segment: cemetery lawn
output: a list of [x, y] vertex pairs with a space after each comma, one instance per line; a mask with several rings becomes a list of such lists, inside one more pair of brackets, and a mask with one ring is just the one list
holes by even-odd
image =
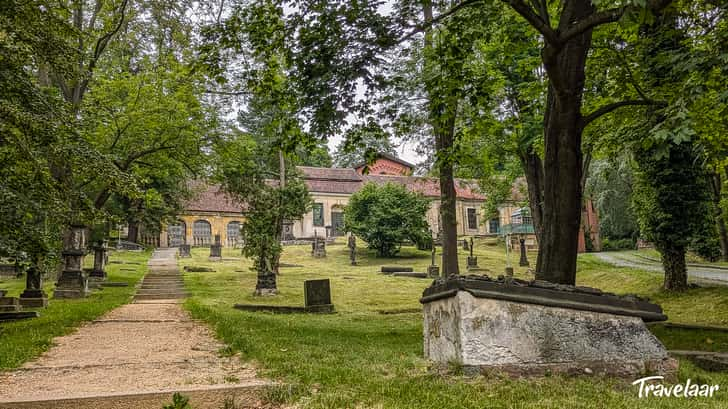
[[[273, 402], [291, 404], [305, 408], [626, 408], [703, 408], [728, 407], [728, 374], [707, 372], [695, 367], [685, 360], [680, 361], [679, 382], [719, 384], [720, 389], [713, 398], [637, 398], [637, 389], [629, 380], [589, 377], [576, 378], [556, 376], [529, 380], [513, 379], [495, 374], [473, 378], [460, 376], [456, 368], [448, 375], [431, 373], [422, 355], [422, 318], [419, 297], [431, 280], [384, 276], [378, 273], [381, 265], [413, 266], [416, 271], [425, 271], [430, 253], [404, 247], [399, 258], [379, 259], [360, 245], [357, 266], [350, 266], [344, 241], [339, 239], [340, 244], [327, 246], [327, 259], [312, 259], [309, 246], [285, 246], [282, 262], [302, 266], [282, 268], [278, 281], [280, 295], [266, 298], [252, 297], [256, 278], [249, 261], [240, 256], [239, 250], [224, 249], [222, 262], [208, 262], [209, 249], [194, 249], [192, 258], [180, 259], [180, 266], [190, 265], [212, 267], [216, 272], [183, 273], [190, 296], [185, 305], [195, 317], [209, 322], [228, 347], [220, 353], [240, 353], [243, 359], [255, 362], [263, 376], [281, 381], [285, 385], [267, 390], [266, 398]], [[658, 273], [613, 267], [590, 255], [580, 255], [577, 283], [619, 293], [634, 293], [646, 296], [661, 304], [672, 322], [728, 326], [728, 288], [695, 288], [684, 294], [661, 293], [662, 276]], [[235, 303], [282, 305], [303, 305], [303, 280], [316, 278], [331, 278], [332, 298], [338, 312], [331, 315], [254, 313], [232, 309]], [[654, 327], [653, 331], [669, 349], [692, 349], [728, 351], [728, 333], [709, 331], [698, 332]], [[502, 247], [475, 242], [479, 266], [489, 268], [496, 275], [503, 270], [505, 257]], [[525, 268], [515, 267], [517, 276], [527, 278]], [[461, 266], [465, 265], [465, 252], [461, 251]], [[536, 254], [529, 254], [532, 264]]]
[[[110, 263], [107, 267], [108, 281], [129, 283], [129, 287], [107, 287], [100, 290], [93, 290], [86, 299], [69, 300], [63, 299], [56, 300], [52, 298], [54, 283], [49, 280], [44, 281], [44, 289], [49, 297], [49, 303], [47, 308], [24, 310], [36, 310], [40, 312], [39, 318], [6, 323], [0, 323], [0, 370], [7, 370], [19, 367], [25, 362], [37, 357], [51, 347], [53, 338], [70, 333], [84, 322], [93, 320], [116, 307], [130, 302], [135, 290], [134, 286], [147, 271], [147, 262], [151, 252], [110, 252], [109, 259]], [[0, 288], [9, 290], [7, 296], [18, 297], [25, 287], [25, 278], [0, 280]], [[86, 256], [84, 267], [92, 267], [93, 256]]]

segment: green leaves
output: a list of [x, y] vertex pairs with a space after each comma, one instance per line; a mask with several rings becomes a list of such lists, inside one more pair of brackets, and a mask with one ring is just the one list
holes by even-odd
[[425, 215], [430, 206], [430, 200], [420, 194], [408, 191], [404, 186], [392, 183], [380, 185], [373, 183], [368, 183], [360, 190], [351, 196], [345, 211], [345, 229], [352, 232], [367, 242], [369, 247], [377, 251], [378, 256], [385, 257], [391, 257], [399, 251], [399, 245], [407, 239], [420, 244], [431, 237]]

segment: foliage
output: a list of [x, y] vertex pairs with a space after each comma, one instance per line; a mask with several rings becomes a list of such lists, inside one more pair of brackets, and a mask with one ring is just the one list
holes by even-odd
[[286, 168], [285, 183], [282, 187], [280, 181], [270, 179], [271, 174], [264, 165], [272, 155], [267, 148], [256, 145], [254, 141], [241, 134], [235, 140], [218, 143], [217, 150], [217, 163], [215, 178], [221, 183], [222, 188], [243, 203], [245, 218], [241, 226], [241, 232], [243, 243], [243, 254], [255, 260], [254, 268], [261, 277], [270, 277], [278, 272], [278, 263], [283, 249], [280, 242], [283, 221], [300, 219], [310, 208], [311, 202], [306, 186], [294, 169]]
[[189, 397], [180, 393], [174, 392], [172, 399], [172, 403], [164, 406], [163, 409], [192, 409], [192, 407], [189, 403]]
[[380, 185], [369, 183], [351, 196], [345, 210], [345, 229], [352, 232], [363, 239], [369, 247], [376, 250], [378, 255], [382, 257], [391, 257], [399, 251], [398, 247], [403, 241], [408, 240], [417, 243], [425, 243], [430, 235], [426, 218], [426, 213], [430, 206], [430, 201], [419, 193], [411, 192], [401, 185], [390, 183]]
[[624, 239], [633, 243], [638, 234], [638, 224], [630, 204], [633, 185], [633, 173], [630, 158], [624, 155], [615, 159], [600, 159], [593, 162], [590, 167], [586, 188], [586, 195], [592, 199], [599, 215], [599, 229], [602, 239], [611, 239], [615, 242]]
[[608, 237], [604, 237], [602, 240], [602, 251], [634, 250], [636, 244], [634, 240], [630, 238], [615, 239], [611, 239]]
[[368, 163], [376, 158], [376, 154], [381, 153], [385, 153], [396, 155], [396, 146], [392, 143], [390, 135], [376, 122], [372, 119], [362, 124], [357, 124], [347, 131], [346, 137], [337, 147], [333, 155], [335, 165], [342, 168], [353, 167], [364, 163]]
[[690, 141], [677, 144], [669, 144], [667, 154], [664, 154], [665, 145], [636, 149], [636, 186], [633, 197], [635, 213], [640, 224], [641, 234], [648, 240], [653, 242], [658, 250], [666, 257], [665, 251], [671, 248], [682, 249], [684, 259], [684, 250], [703, 229], [706, 217], [710, 215], [708, 182], [705, 169], [701, 166], [696, 166], [697, 159], [694, 146]]

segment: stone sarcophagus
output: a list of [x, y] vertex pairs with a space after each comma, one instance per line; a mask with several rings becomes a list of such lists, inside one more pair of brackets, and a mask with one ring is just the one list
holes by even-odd
[[426, 289], [420, 302], [424, 305], [424, 356], [436, 364], [444, 366], [454, 363], [461, 365], [467, 373], [495, 370], [519, 376], [542, 375], [553, 373], [580, 374], [607, 374], [630, 377], [649, 372], [671, 377], [677, 372], [677, 362], [669, 357], [663, 345], [646, 328], [644, 321], [662, 321], [667, 319], [659, 306], [633, 296], [621, 297], [590, 288], [558, 285], [540, 281], [529, 282], [510, 278], [491, 279], [486, 276], [452, 276], [447, 279], [439, 279]]

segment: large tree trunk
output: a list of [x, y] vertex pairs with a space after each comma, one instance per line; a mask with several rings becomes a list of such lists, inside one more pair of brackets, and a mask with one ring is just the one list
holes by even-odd
[[437, 164], [439, 172], [440, 194], [440, 213], [442, 237], [442, 273], [444, 277], [454, 274], [459, 274], [457, 232], [456, 197], [453, 166], [454, 158], [454, 131], [456, 103], [452, 102], [441, 110], [440, 120], [445, 119], [444, 124], [440, 121], [441, 125], [435, 128], [437, 155]]
[[660, 249], [661, 256], [663, 267], [665, 271], [664, 286], [664, 290], [683, 291], [688, 288], [686, 264], [685, 259], [685, 248], [681, 246], [676, 246], [668, 245]]
[[[543, 188], [543, 230], [539, 250], [536, 273], [536, 279], [565, 284], [575, 284], [577, 247], [582, 205], [582, 133], [583, 129], [581, 111], [587, 54], [591, 44], [592, 30], [586, 31], [566, 42], [563, 47], [556, 49], [547, 44], [542, 51], [542, 57], [550, 81], [544, 123], [544, 142], [545, 146]], [[571, 22], [593, 14], [594, 6], [589, 2], [582, 2], [571, 7]]]
[[718, 230], [722, 257], [722, 261], [728, 261], [728, 234], [720, 202], [721, 200], [722, 181], [719, 172], [716, 172], [712, 175], [711, 182], [713, 194], [712, 196], [715, 209], [715, 219]]
[[127, 241], [134, 243], [138, 243], [139, 241], [139, 222], [137, 221], [129, 221], [128, 224], [128, 230]]

